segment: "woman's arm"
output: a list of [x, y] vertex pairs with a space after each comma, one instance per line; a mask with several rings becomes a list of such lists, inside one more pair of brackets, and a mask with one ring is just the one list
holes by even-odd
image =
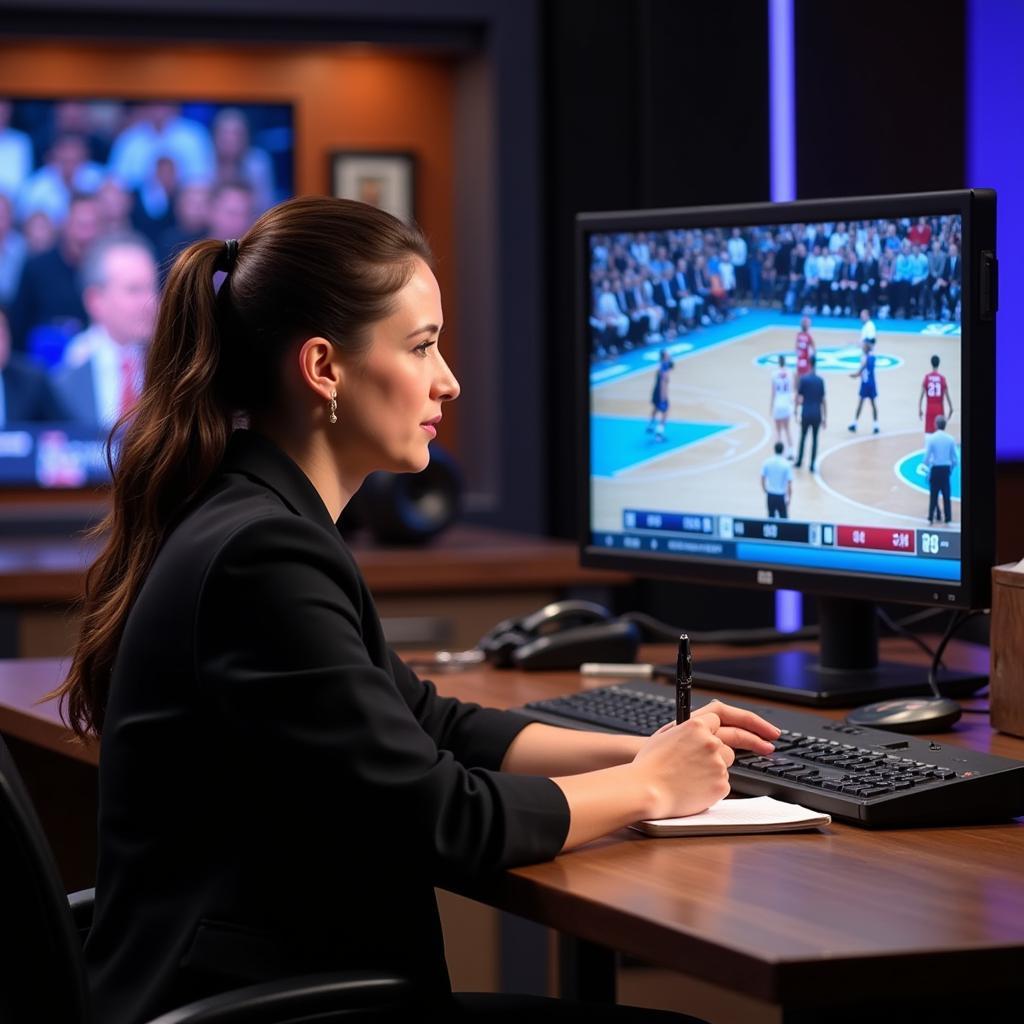
[[729, 793], [728, 769], [734, 758], [733, 751], [719, 738], [720, 719], [712, 712], [679, 725], [671, 724], [645, 741], [634, 759], [629, 763], [591, 772], [552, 779], [564, 794], [569, 810], [569, 827], [562, 849], [567, 850], [642, 819], [681, 816], [700, 812]]
[[636, 756], [647, 737], [585, 731], [537, 723], [532, 723], [519, 732], [508, 747], [501, 765], [502, 771], [533, 775], [566, 776], [595, 771], [631, 762]]
[[[536, 723], [532, 723], [519, 732], [509, 745], [501, 763], [501, 771], [554, 777], [581, 774], [631, 762], [648, 741], [647, 737], [579, 730]], [[750, 750], [764, 755], [773, 752], [772, 740], [778, 738], [779, 730], [755, 713], [714, 700], [693, 712], [693, 718], [711, 714], [716, 715], [721, 724], [719, 739], [732, 748]]]
[[778, 729], [754, 713], [715, 701], [697, 710], [689, 722], [682, 725], [668, 724], [650, 738], [580, 731], [533, 723], [522, 730], [511, 743], [502, 762], [502, 771], [549, 775], [564, 794], [570, 810], [570, 827], [563, 846], [564, 851], [640, 819], [687, 815], [701, 811], [729, 793], [728, 768], [734, 759], [733, 748], [748, 749], [765, 755], [774, 749], [770, 741], [779, 735]]

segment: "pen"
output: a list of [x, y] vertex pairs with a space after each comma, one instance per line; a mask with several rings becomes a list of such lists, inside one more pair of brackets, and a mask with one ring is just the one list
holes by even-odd
[[692, 677], [692, 657], [689, 638], [687, 634], [680, 634], [676, 667], [676, 725], [681, 724], [689, 720], [691, 711]]

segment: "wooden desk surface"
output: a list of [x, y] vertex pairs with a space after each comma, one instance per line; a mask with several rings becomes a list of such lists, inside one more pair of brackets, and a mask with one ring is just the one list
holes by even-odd
[[[821, 833], [647, 840], [626, 829], [547, 863], [511, 870], [481, 896], [490, 903], [589, 940], [784, 1006], [828, 1004], [847, 992], [867, 998], [935, 991], [939, 976], [944, 992], [981, 992], [1019, 984], [1024, 949], [1024, 821], [987, 826], [876, 831], [835, 823]], [[481, 671], [437, 679], [442, 692], [506, 708], [580, 687], [581, 681], [574, 673], [538, 675]], [[1024, 740], [992, 732], [986, 715], [966, 714], [955, 730], [936, 739], [1024, 760]], [[987, 671], [987, 649], [960, 643], [948, 658], [953, 667]], [[885, 641], [885, 655], [896, 660], [919, 661], [917, 650], [904, 641]], [[823, 717], [842, 718], [842, 710], [818, 710]], [[655, 660], [670, 660], [670, 648], [654, 653]], [[725, 655], [726, 650], [704, 650], [706, 657]], [[601, 686], [608, 680], [590, 680], [584, 685]]]
[[[627, 583], [632, 577], [621, 573], [579, 567], [576, 543], [458, 523], [425, 546], [412, 548], [380, 547], [357, 535], [351, 545], [371, 589], [378, 596], [390, 593], [528, 589], [538, 587], [597, 586]], [[98, 552], [98, 544], [79, 538], [53, 537], [8, 537], [0, 540], [0, 603], [71, 602], [81, 597], [85, 572]]]
[[[854, 992], [863, 998], [942, 992], [991, 992], [1019, 986], [1024, 944], [1024, 823], [873, 832], [837, 823], [820, 833], [648, 840], [625, 830], [542, 864], [512, 870], [491, 884], [466, 890], [466, 894], [577, 936], [783, 1006], [829, 1005]], [[69, 746], [53, 706], [33, 703], [58, 677], [59, 662], [0, 662], [0, 729], [93, 763], [96, 749]], [[581, 686], [577, 673], [533, 674], [476, 669], [434, 677], [443, 692], [493, 706], [512, 707]], [[1024, 760], [1024, 741], [992, 732], [984, 715], [969, 715], [941, 740]], [[957, 667], [984, 669], [987, 650], [957, 643], [948, 660]], [[886, 657], [918, 660], [916, 649], [903, 641], [884, 642]], [[818, 711], [823, 716], [841, 718], [842, 711]], [[710, 658], [726, 651], [704, 650]]]

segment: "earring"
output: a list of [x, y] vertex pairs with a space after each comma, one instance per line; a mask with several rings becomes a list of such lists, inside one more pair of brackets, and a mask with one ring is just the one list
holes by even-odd
[[329, 422], [334, 425], [337, 421], [337, 417], [336, 413], [337, 407], [337, 391], [332, 389], [331, 396], [329, 403]]

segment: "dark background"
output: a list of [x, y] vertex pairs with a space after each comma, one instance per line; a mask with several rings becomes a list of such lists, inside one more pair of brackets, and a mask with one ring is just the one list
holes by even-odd
[[[570, 538], [576, 531], [575, 457], [577, 412], [567, 400], [573, 375], [574, 214], [583, 211], [769, 200], [768, 4], [754, 0], [714, 6], [659, 0], [561, 0], [543, 6], [546, 195], [548, 384], [548, 521], [551, 531]], [[926, 6], [869, 0], [852, 5], [795, 0], [797, 187], [799, 199], [964, 187], [964, 0], [939, 0]], [[693, 629], [754, 625], [774, 619], [774, 594], [703, 588], [650, 580], [637, 582], [623, 602]], [[807, 605], [806, 621], [815, 621], [814, 604]]]
[[[574, 308], [573, 219], [578, 211], [768, 200], [769, 196], [768, 11], [766, 0], [741, 0], [719, 5], [655, 0], [292, 0], [285, 11], [272, 0], [180, 0], [0, 2], [0, 31], [10, 34], [239, 40], [333, 38], [468, 55], [483, 88], [494, 89], [492, 168], [498, 212], [497, 388], [503, 412], [494, 461], [501, 500], [479, 521], [570, 538], [576, 532], [575, 411], [572, 405]], [[866, 0], [849, 5], [795, 0], [797, 191], [800, 198], [964, 187], [966, 0], [932, 0], [926, 5]], [[744, 621], [771, 618], [771, 596], [726, 591], [720, 601], [704, 592], [697, 610], [679, 588], [647, 583], [630, 596], [636, 603], [718, 621], [726, 611]], [[1008, 510], [1024, 492], [1024, 475], [1015, 463], [1000, 466], [998, 507]], [[1017, 557], [1024, 545], [1008, 514], [999, 517], [998, 559]]]

